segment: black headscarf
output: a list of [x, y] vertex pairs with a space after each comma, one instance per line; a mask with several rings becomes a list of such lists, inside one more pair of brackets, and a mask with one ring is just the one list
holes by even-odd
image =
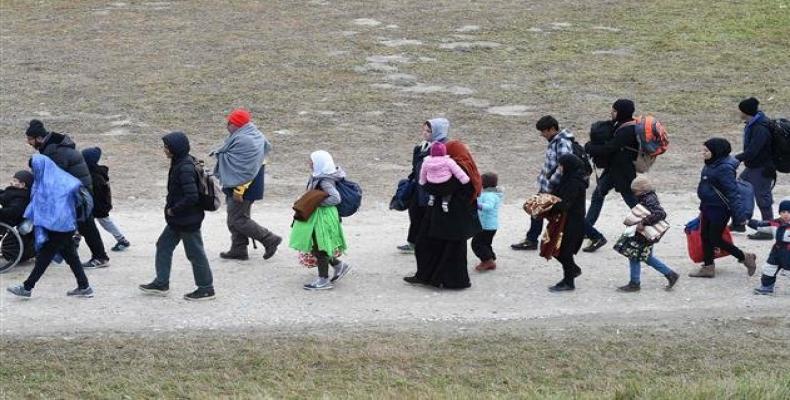
[[712, 138], [705, 142], [704, 141], [704, 145], [712, 154], [712, 158], [705, 160], [705, 164], [709, 165], [716, 162], [721, 159], [729, 156], [732, 150], [731, 145], [726, 139], [722, 138]]
[[583, 161], [578, 157], [572, 153], [568, 153], [561, 156], [558, 161], [559, 165], [561, 165], [563, 169], [561, 179], [559, 186], [563, 186], [564, 184], [573, 180], [577, 180], [583, 183], [585, 188], [588, 186], [587, 179], [585, 175], [585, 169]]

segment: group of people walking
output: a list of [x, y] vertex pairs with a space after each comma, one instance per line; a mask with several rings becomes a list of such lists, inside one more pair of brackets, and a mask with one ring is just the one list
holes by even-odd
[[[543, 257], [556, 259], [562, 266], [563, 278], [549, 288], [552, 292], [573, 291], [582, 270], [574, 259], [586, 239], [590, 241], [583, 251], [594, 252], [607, 244], [607, 239], [594, 227], [608, 192], [616, 190], [630, 209], [642, 208], [630, 231], [614, 247], [629, 260], [630, 280], [617, 290], [634, 293], [640, 289], [641, 263], [646, 263], [665, 276], [669, 290], [677, 283], [680, 275], [653, 255], [653, 247], [662, 236], [646, 233], [659, 230], [667, 215], [648, 176], [638, 174], [635, 164], [641, 146], [634, 117], [635, 105], [632, 100], [618, 99], [612, 106], [610, 119], [592, 124], [589, 141], [583, 146], [551, 116], [541, 117], [534, 127], [548, 143], [544, 164], [538, 177], [538, 193], [549, 200], [545, 208], [532, 214], [530, 227], [524, 240], [511, 246], [514, 250], [540, 250]], [[66, 293], [70, 296], [92, 297], [94, 292], [83, 269], [108, 267], [110, 262], [95, 221], [115, 237], [114, 251], [122, 251], [132, 245], [109, 215], [112, 207], [108, 167], [99, 165], [102, 152], [97, 146], [79, 152], [69, 136], [46, 130], [42, 121], [32, 120], [26, 130], [27, 142], [39, 152], [31, 158], [30, 169], [15, 173], [10, 187], [0, 193], [0, 219], [14, 226], [28, 219], [34, 231], [26, 237], [35, 242], [36, 262], [28, 279], [7, 289], [14, 295], [28, 297], [52, 260], [64, 259], [77, 279], [77, 288]], [[460, 290], [471, 286], [467, 265], [467, 241], [480, 262], [474, 269], [480, 273], [497, 269], [492, 243], [500, 224], [498, 214], [503, 198], [496, 172], [481, 173], [467, 144], [450, 138], [450, 121], [435, 117], [421, 124], [421, 141], [412, 152], [412, 170], [395, 197], [409, 214], [408, 242], [397, 249], [415, 254], [416, 272], [403, 278], [408, 283]], [[172, 132], [162, 137], [163, 152], [170, 161], [164, 217], [167, 224], [156, 243], [155, 279], [138, 287], [145, 294], [166, 295], [169, 291], [173, 251], [181, 241], [192, 266], [196, 289], [184, 296], [188, 300], [205, 300], [215, 298], [213, 278], [200, 231], [207, 207], [204, 198], [211, 193], [210, 175], [217, 179], [226, 202], [227, 226], [231, 236], [231, 248], [219, 254], [222, 259], [249, 260], [249, 244], [261, 243], [264, 261], [274, 256], [283, 239], [251, 219], [252, 203], [263, 198], [266, 160], [273, 147], [244, 109], [236, 109], [227, 116], [227, 139], [209, 155], [217, 159], [212, 175], [203, 170], [203, 163], [191, 155], [189, 139], [183, 132]], [[771, 293], [779, 270], [790, 269], [790, 199], [779, 204], [780, 218], [774, 220], [772, 191], [777, 171], [771, 163], [771, 134], [766, 116], [758, 109], [759, 101], [751, 97], [739, 104], [745, 123], [744, 152], [732, 157], [730, 142], [719, 137], [705, 141], [702, 146], [704, 164], [697, 192], [700, 200], [700, 226], [704, 257], [702, 265], [688, 276], [714, 278], [716, 257], [728, 253], [744, 265], [750, 277], [756, 270], [756, 254], [744, 252], [723, 237], [725, 230], [744, 231], [746, 225], [758, 230], [750, 239], [776, 241], [765, 264], [761, 284], [755, 293]], [[318, 277], [302, 286], [308, 290], [330, 290], [352, 267], [340, 259], [347, 247], [342, 222], [350, 194], [345, 172], [327, 151], [319, 150], [310, 154], [310, 172], [303, 196], [299, 199], [288, 245], [298, 252], [301, 264], [317, 268]], [[735, 173], [741, 162], [747, 166], [740, 178], [751, 184], [756, 198], [742, 198]], [[752, 220], [739, 210], [756, 199], [762, 220]], [[76, 249], [83, 236], [91, 252], [91, 260], [82, 264]], [[586, 193], [594, 173], [596, 184], [589, 209], [585, 209]]]

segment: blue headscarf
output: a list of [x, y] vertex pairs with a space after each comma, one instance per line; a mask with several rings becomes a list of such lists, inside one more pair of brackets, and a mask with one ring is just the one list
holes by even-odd
[[32, 156], [31, 167], [35, 178], [31, 193], [31, 200], [25, 212], [24, 217], [31, 221], [35, 228], [36, 248], [40, 248], [48, 239], [45, 231], [64, 232], [69, 232], [77, 230], [77, 215], [76, 210], [78, 195], [81, 184], [79, 180], [60, 168], [47, 156], [37, 154]]
[[450, 123], [446, 118], [434, 118], [427, 121], [431, 128], [432, 135], [431, 136], [430, 142], [446, 142], [448, 139]]

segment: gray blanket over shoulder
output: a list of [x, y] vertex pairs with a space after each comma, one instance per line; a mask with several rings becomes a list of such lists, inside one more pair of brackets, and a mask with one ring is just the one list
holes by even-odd
[[240, 128], [228, 137], [220, 147], [212, 151], [210, 155], [218, 158], [214, 169], [214, 173], [224, 189], [233, 188], [251, 181], [255, 178], [265, 159], [272, 149], [272, 145], [258, 128], [252, 123], [248, 123]]

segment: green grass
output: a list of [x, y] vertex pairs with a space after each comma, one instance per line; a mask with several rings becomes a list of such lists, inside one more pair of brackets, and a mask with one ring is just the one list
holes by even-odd
[[148, 337], [128, 336], [92, 338], [31, 340], [3, 340], [0, 368], [0, 396], [7, 398], [313, 398], [535, 398], [696, 399], [786, 399], [790, 397], [790, 351], [787, 324], [772, 319], [721, 324], [701, 323], [680, 327], [525, 329], [521, 332], [468, 333], [375, 333], [323, 332], [323, 336], [250, 334], [242, 336], [220, 334]]

